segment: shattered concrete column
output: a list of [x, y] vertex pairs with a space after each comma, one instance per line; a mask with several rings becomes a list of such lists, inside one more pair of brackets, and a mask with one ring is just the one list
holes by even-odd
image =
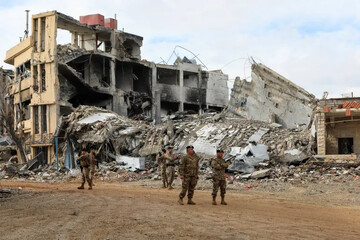
[[185, 92], [183, 88], [184, 86], [183, 74], [183, 70], [181, 68], [179, 71], [179, 78], [180, 94], [180, 99], [179, 110], [180, 112], [184, 111], [184, 110]]
[[112, 101], [113, 107], [113, 111], [123, 116], [127, 116], [127, 106], [124, 100], [124, 96], [123, 91], [119, 90], [117, 90], [113, 95], [113, 103]]
[[161, 123], [161, 93], [159, 89], [156, 89], [155, 91], [154, 104], [153, 104], [155, 107], [155, 116], [154, 121], [155, 119], [155, 124], [157, 124]]
[[76, 32], [71, 32], [72, 36], [72, 44], [76, 46], [78, 46], [78, 33]]
[[318, 121], [317, 128], [317, 143], [318, 155], [326, 155], [326, 127], [325, 122], [326, 118], [325, 117], [325, 113], [321, 112], [319, 112], [317, 117]]
[[199, 69], [198, 76], [198, 83], [197, 81], [198, 93], [199, 93], [198, 96], [199, 111], [198, 113], [199, 115], [203, 114], [202, 104], [200, 99], [201, 97], [201, 90], [202, 80], [201, 69]]
[[116, 60], [115, 58], [111, 58], [110, 63], [110, 89], [113, 91], [115, 91], [116, 87]]
[[[152, 70], [151, 80], [152, 86], [152, 97], [154, 102], [152, 104], [152, 109], [151, 115], [153, 120], [155, 120], [156, 116], [157, 107], [156, 106], [155, 90], [157, 89], [157, 69], [155, 64], [154, 63], [150, 63], [152, 64], [150, 65]], [[160, 108], [161, 110], [161, 105]]]

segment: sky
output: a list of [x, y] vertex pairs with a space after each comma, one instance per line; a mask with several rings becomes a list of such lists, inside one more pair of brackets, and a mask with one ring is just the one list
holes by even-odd
[[[130, 33], [143, 36], [142, 58], [157, 63], [164, 61], [171, 64], [175, 61], [174, 48], [176, 55], [193, 58], [192, 54], [176, 46], [184, 47], [194, 53], [210, 71], [220, 69], [229, 76], [229, 87], [231, 87], [236, 76], [251, 80], [251, 67], [249, 57], [264, 64], [319, 98], [327, 91], [330, 97], [340, 97], [344, 93], [354, 92], [354, 96], [360, 97], [360, 13], [360, 0], [319, 0], [315, 1], [279, 0], [177, 0], [118, 0], [114, 1], [72, 0], [51, 1], [47, 0], [0, 0], [0, 30], [1, 34], [0, 55], [0, 67], [13, 68], [3, 62], [7, 50], [16, 45], [24, 34], [26, 17], [24, 9], [29, 9], [31, 14], [55, 10], [78, 19], [82, 15], [99, 13], [107, 17], [117, 16], [118, 28]], [[70, 36], [65, 32], [59, 32], [58, 42], [65, 43], [70, 41]]]

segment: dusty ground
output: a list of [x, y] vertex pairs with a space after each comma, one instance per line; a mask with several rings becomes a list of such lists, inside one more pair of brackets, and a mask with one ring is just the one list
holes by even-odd
[[360, 229], [360, 209], [357, 205], [337, 206], [337, 197], [328, 196], [328, 200], [312, 196], [301, 198], [291, 198], [297, 194], [291, 191], [287, 194], [270, 194], [265, 192], [252, 190], [239, 193], [232, 192], [227, 195], [229, 206], [211, 206], [210, 191], [196, 191], [194, 200], [198, 203], [194, 206], [187, 205], [181, 206], [176, 204], [179, 189], [172, 191], [148, 187], [142, 187], [143, 183], [97, 183], [94, 190], [76, 190], [77, 183], [39, 183], [0, 181], [1, 187], [22, 188], [19, 195], [15, 194], [11, 199], [0, 201], [0, 239], [208, 239], [355, 239], [359, 239]]

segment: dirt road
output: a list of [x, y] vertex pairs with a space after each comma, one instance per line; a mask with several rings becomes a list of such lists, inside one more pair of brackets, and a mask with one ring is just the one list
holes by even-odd
[[210, 191], [196, 191], [194, 200], [198, 204], [194, 206], [188, 205], [181, 206], [176, 204], [179, 189], [173, 191], [135, 186], [130, 184], [120, 184], [98, 183], [93, 191], [85, 190], [77, 190], [75, 183], [57, 183], [1, 182], [2, 186], [15, 188], [22, 187], [27, 194], [16, 196], [6, 202], [0, 202], [0, 239], [208, 239], [356, 239], [360, 238], [360, 210], [356, 207], [346, 207], [323, 205], [315, 203], [299, 203], [270, 196], [262, 193], [248, 194], [230, 193], [227, 198], [229, 206], [211, 206]]

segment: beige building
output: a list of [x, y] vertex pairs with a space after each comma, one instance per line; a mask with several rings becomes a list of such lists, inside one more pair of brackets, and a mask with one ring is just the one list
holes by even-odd
[[[204, 71], [200, 65], [178, 61], [172, 65], [161, 65], [141, 60], [141, 49], [143, 37], [116, 30], [116, 19], [106, 19], [100, 14], [91, 15], [80, 17], [80, 21], [55, 11], [32, 15], [32, 28], [30, 36], [24, 39], [18, 44], [7, 51], [5, 62], [14, 66], [15, 74], [10, 92], [13, 97], [19, 131], [24, 134], [26, 141], [26, 148], [29, 159], [37, 158], [41, 164], [56, 161], [55, 134], [62, 116], [69, 115], [78, 105], [90, 105], [104, 108], [115, 112], [121, 115], [138, 119], [141, 115], [159, 122], [161, 115], [180, 110], [193, 110], [201, 112], [207, 109], [221, 110], [228, 102], [227, 74]], [[68, 44], [62, 45], [58, 44], [57, 37], [59, 30], [67, 32], [70, 39]]]
[[351, 157], [356, 158], [356, 155], [360, 155], [360, 109], [360, 98], [334, 98], [332, 99], [324, 99], [319, 101], [317, 113], [317, 145], [318, 155], [326, 155], [336, 159], [337, 158]]

